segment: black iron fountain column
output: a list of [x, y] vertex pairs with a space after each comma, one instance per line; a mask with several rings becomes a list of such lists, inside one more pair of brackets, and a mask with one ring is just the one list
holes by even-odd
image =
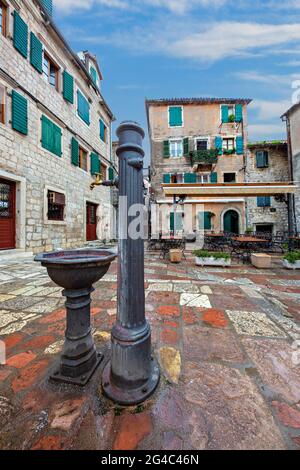
[[151, 355], [151, 332], [150, 327], [145, 317], [144, 264], [144, 241], [142, 236], [137, 239], [130, 238], [128, 227], [133, 218], [128, 215], [129, 208], [135, 204], [143, 205], [143, 161], [144, 153], [142, 146], [144, 132], [136, 122], [123, 122], [118, 129], [119, 145], [117, 152], [119, 160], [119, 194], [122, 199], [127, 198], [126, 203], [120, 208], [119, 223], [119, 238], [118, 291], [118, 307], [117, 320], [112, 330], [112, 345], [111, 360], [107, 365], [103, 373], [103, 384], [104, 393], [115, 402], [122, 405], [131, 405], [141, 403], [153, 393], [158, 384], [160, 375], [158, 366], [155, 360]]

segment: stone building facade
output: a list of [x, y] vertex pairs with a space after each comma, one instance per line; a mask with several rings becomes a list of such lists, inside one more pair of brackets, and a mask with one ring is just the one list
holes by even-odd
[[0, 99], [1, 105], [0, 128], [0, 250], [17, 248], [34, 252], [79, 246], [90, 240], [107, 240], [111, 238], [111, 200], [110, 189], [98, 186], [91, 190], [90, 185], [100, 171], [106, 179], [110, 177], [113, 165], [111, 161], [111, 124], [114, 118], [102, 95], [101, 88], [101, 72], [95, 57], [86, 52], [76, 55], [70, 48], [52, 20], [52, 0], [0, 0], [2, 22], [0, 34]]
[[[246, 182], [267, 183], [289, 181], [288, 155], [287, 142], [280, 141], [268, 142], [263, 142], [249, 143], [248, 148], [246, 164]], [[275, 234], [278, 232], [288, 232], [288, 208], [286, 195], [279, 195], [277, 196], [263, 196], [255, 198], [248, 198], [246, 202], [247, 208], [247, 227], [255, 232], [267, 232]]]
[[[183, 215], [177, 214], [174, 221], [173, 199], [165, 197], [162, 184], [167, 183], [189, 184], [196, 183], [243, 183], [245, 179], [246, 153], [248, 139], [247, 134], [247, 106], [252, 100], [240, 99], [218, 99], [196, 98], [194, 99], [176, 99], [146, 100], [146, 108], [151, 149], [151, 183], [155, 201], [161, 209], [168, 206], [167, 215], [169, 228], [173, 230], [175, 225], [176, 229], [184, 226]], [[246, 228], [245, 205], [245, 199], [225, 197], [219, 196], [215, 198], [187, 198], [178, 210], [183, 213], [189, 205], [189, 210], [192, 214], [193, 230], [197, 231], [201, 220], [205, 230], [243, 232]], [[203, 206], [204, 214], [200, 215], [198, 210], [199, 204]], [[160, 209], [160, 219], [165, 217]]]
[[292, 208], [293, 228], [295, 232], [300, 233], [300, 103], [295, 103], [281, 118], [286, 122], [287, 128], [288, 149], [289, 165], [289, 179], [294, 182], [297, 187], [296, 192], [292, 199]]

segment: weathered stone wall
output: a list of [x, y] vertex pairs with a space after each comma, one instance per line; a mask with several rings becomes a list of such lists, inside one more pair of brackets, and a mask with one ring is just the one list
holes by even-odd
[[[273, 182], [284, 182], [289, 180], [288, 160], [287, 145], [267, 145], [263, 146], [259, 145], [258, 147], [253, 147], [247, 151], [246, 182], [268, 183]], [[257, 207], [257, 198], [247, 198], [247, 225], [255, 230], [258, 224], [272, 224], [274, 233], [278, 231], [288, 231], [288, 212], [285, 196], [283, 201], [271, 196], [271, 207]], [[269, 152], [269, 164], [268, 168], [257, 168], [256, 163], [256, 150], [264, 150]]]
[[[26, 249], [35, 252], [61, 247], [73, 247], [82, 244], [86, 239], [86, 201], [99, 204], [98, 211], [98, 238], [109, 239], [111, 215], [110, 200], [110, 192], [109, 188], [97, 187], [91, 192], [90, 186], [93, 179], [88, 168], [87, 172], [72, 165], [70, 148], [71, 138], [75, 136], [83, 148], [89, 152], [97, 151], [103, 163], [109, 168], [110, 152], [110, 130], [111, 118], [101, 102], [101, 95], [88, 83], [88, 79], [76, 64], [50, 26], [46, 26], [35, 2], [27, 0], [21, 3], [20, 15], [28, 25], [29, 31], [33, 31], [41, 40], [49, 54], [60, 67], [58, 92], [30, 65], [30, 51], [26, 60], [13, 46], [13, 18], [11, 14], [8, 38], [0, 37], [0, 47], [1, 67], [7, 75], [2, 72], [0, 76], [0, 83], [6, 87], [6, 125], [0, 124], [0, 169], [10, 174], [12, 179], [17, 175], [26, 178]], [[41, 147], [41, 116], [44, 114], [62, 128], [62, 157], [60, 158]], [[28, 99], [28, 136], [23, 136], [11, 128], [11, 100], [10, 95], [13, 89]], [[45, 196], [47, 188], [65, 193], [66, 197], [65, 222], [49, 222], [46, 217]], [[91, 123], [89, 127], [78, 117], [76, 99], [78, 86], [90, 101], [90, 111]], [[75, 78], [74, 105], [66, 102], [62, 94], [62, 73], [65, 68]], [[99, 134], [99, 120], [101, 116], [107, 126], [107, 143], [101, 142]], [[14, 10], [13, 4], [9, 2], [9, 14]]]
[[297, 191], [295, 195], [295, 202], [296, 228], [299, 233], [300, 231], [300, 105], [291, 112], [290, 119], [291, 143], [292, 156], [293, 172], [293, 178], [297, 185]]

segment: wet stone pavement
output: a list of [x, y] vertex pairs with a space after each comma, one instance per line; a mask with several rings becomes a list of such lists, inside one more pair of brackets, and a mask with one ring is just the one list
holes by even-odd
[[[7, 364], [0, 366], [0, 449], [153, 449], [157, 450], [192, 449], [300, 449], [300, 273], [283, 270], [278, 263], [271, 271], [260, 271], [249, 266], [234, 266], [228, 269], [206, 269], [195, 267], [191, 257], [177, 266], [161, 260], [154, 254], [146, 254], [146, 310], [148, 319], [151, 324], [154, 353], [161, 365], [162, 379], [154, 396], [143, 405], [126, 409], [114, 405], [101, 394], [100, 385], [101, 367], [96, 373], [91, 383], [85, 388], [52, 385], [47, 382], [47, 372], [55, 365], [62, 347], [65, 327], [64, 301], [59, 288], [49, 281], [46, 271], [30, 259], [0, 262], [0, 338], [6, 345]], [[116, 262], [109, 272], [97, 285], [93, 297], [92, 319], [95, 340], [99, 348], [109, 357], [110, 331], [116, 317]]]

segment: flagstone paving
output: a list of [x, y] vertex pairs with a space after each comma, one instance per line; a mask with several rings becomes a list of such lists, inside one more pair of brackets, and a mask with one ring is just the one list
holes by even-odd
[[[236, 265], [229, 268], [196, 268], [189, 256], [180, 265], [173, 265], [152, 253], [146, 255], [145, 270], [146, 314], [152, 328], [153, 352], [160, 364], [162, 373], [161, 382], [155, 394], [142, 406], [126, 408], [115, 406], [102, 395], [100, 387], [101, 367], [87, 387], [56, 386], [48, 382], [47, 373], [55, 364], [62, 349], [65, 329], [65, 311], [60, 289], [50, 281], [45, 270], [31, 259], [0, 262], [0, 347], [6, 346], [6, 365], [0, 365], [0, 449], [153, 449], [157, 450], [216, 449], [300, 449], [300, 273], [284, 270], [277, 262], [270, 271], [258, 270], [250, 266]], [[92, 317], [94, 338], [98, 348], [104, 352], [106, 362], [110, 352], [110, 332], [116, 318], [117, 298], [117, 267], [115, 262], [109, 272], [97, 285], [92, 297]]]

